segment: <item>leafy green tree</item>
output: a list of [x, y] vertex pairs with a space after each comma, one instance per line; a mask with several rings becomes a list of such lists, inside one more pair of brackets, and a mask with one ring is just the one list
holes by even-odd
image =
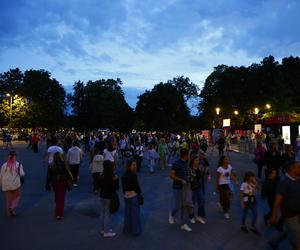
[[24, 72], [24, 79], [22, 87], [23, 96], [26, 96], [28, 100], [30, 108], [27, 114], [28, 124], [31, 127], [41, 127], [56, 128], [60, 127], [64, 125], [65, 111], [65, 102], [66, 94], [65, 90], [61, 84], [55, 79], [51, 78], [51, 74], [47, 71], [43, 70], [29, 70]]
[[167, 83], [162, 83], [155, 85], [151, 91], [147, 91], [143, 94], [138, 97], [138, 101], [135, 112], [138, 119], [144, 123], [145, 129], [150, 130], [168, 131], [172, 131], [187, 130], [190, 125], [190, 116], [189, 109], [185, 102], [183, 94], [176, 88], [173, 83], [169, 82]]

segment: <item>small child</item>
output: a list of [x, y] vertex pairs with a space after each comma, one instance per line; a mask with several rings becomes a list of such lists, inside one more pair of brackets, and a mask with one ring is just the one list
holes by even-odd
[[257, 211], [255, 192], [257, 191], [257, 181], [253, 172], [247, 172], [244, 177], [244, 181], [241, 185], [240, 192], [241, 206], [243, 210], [241, 230], [246, 233], [249, 233], [248, 229], [246, 225], [246, 221], [248, 212], [248, 210], [251, 210], [253, 215], [250, 231], [258, 235], [261, 233], [256, 229]]

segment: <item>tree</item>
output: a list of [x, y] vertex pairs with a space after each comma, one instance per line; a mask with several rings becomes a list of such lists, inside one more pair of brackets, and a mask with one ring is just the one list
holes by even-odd
[[190, 123], [190, 116], [189, 109], [186, 104], [184, 98], [183, 94], [170, 82], [166, 83], [162, 83], [155, 85], [151, 91], [147, 91], [143, 94], [138, 97], [138, 101], [135, 112], [137, 117], [144, 125], [146, 130], [173, 131], [188, 130]]
[[[109, 128], [113, 130], [128, 131], [132, 126], [134, 121], [133, 116], [133, 112], [125, 100], [121, 86], [123, 82], [119, 79], [102, 79], [95, 81], [88, 81], [85, 87], [82, 82], [78, 82], [73, 86], [74, 91], [70, 99], [71, 104], [76, 121], [78, 121], [81, 126], [92, 129], [105, 128]], [[74, 125], [78, 128], [78, 123]]]
[[[221, 107], [221, 114], [222, 118], [235, 118], [237, 124], [241, 127], [248, 128], [252, 128], [254, 121], [255, 123], [254, 107], [258, 107], [264, 116], [268, 115], [268, 110], [264, 107], [269, 102], [272, 106], [272, 115], [286, 113], [290, 114], [297, 111], [297, 107], [299, 107], [300, 81], [300, 59], [291, 57], [282, 59], [282, 65], [276, 61], [272, 55], [263, 59], [260, 64], [253, 64], [248, 67], [230, 67], [225, 65], [221, 65], [215, 68], [213, 72], [209, 75], [200, 94], [201, 99], [198, 108], [202, 118], [208, 127], [211, 127], [213, 122], [216, 117], [215, 109], [217, 106]], [[233, 116], [233, 110], [238, 110], [240, 115], [237, 117]]]
[[30, 107], [27, 115], [30, 128], [31, 127], [37, 127], [58, 128], [64, 125], [65, 109], [65, 100], [66, 94], [65, 90], [61, 84], [55, 79], [51, 78], [51, 74], [47, 71], [43, 70], [29, 70], [24, 73], [24, 79], [22, 87], [23, 96], [27, 97]]

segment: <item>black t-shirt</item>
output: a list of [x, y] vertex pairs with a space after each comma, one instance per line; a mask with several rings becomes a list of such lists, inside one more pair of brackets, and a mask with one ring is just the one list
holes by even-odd
[[278, 184], [277, 193], [283, 197], [282, 207], [281, 208], [283, 217], [287, 218], [297, 216], [295, 215], [300, 215], [300, 178], [296, 179], [298, 180], [293, 180], [288, 177], [285, 178], [285, 179]]
[[[180, 159], [174, 163], [172, 167], [172, 170], [175, 171], [175, 175], [179, 178], [185, 180], [187, 180], [189, 171], [187, 162], [184, 161]], [[173, 188], [176, 189], [182, 189], [182, 182], [180, 181], [174, 180], [173, 183]]]

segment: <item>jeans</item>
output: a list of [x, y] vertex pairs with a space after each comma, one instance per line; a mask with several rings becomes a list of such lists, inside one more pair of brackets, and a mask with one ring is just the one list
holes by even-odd
[[108, 199], [100, 198], [100, 205], [101, 203], [100, 210], [100, 227], [101, 231], [104, 231], [104, 233], [107, 233], [111, 227], [110, 222], [110, 214], [109, 210], [110, 206], [110, 199]]
[[186, 224], [187, 224], [187, 218], [186, 213], [184, 209], [183, 198], [183, 194], [182, 189], [173, 189], [174, 200], [173, 201], [173, 208], [171, 214], [174, 218], [175, 217], [179, 209], [180, 215], [180, 221], [181, 225]]
[[155, 161], [156, 160], [152, 159], [151, 158], [149, 166], [151, 174], [152, 173], [155, 171]]
[[192, 198], [194, 206], [195, 206], [197, 202], [198, 208], [197, 216], [205, 218], [205, 200], [204, 193], [202, 189], [203, 188], [199, 188], [199, 189], [193, 191]]
[[257, 215], [257, 207], [255, 202], [251, 203], [252, 202], [244, 202], [245, 206], [245, 208], [243, 210], [242, 221], [242, 225], [244, 225], [245, 227], [246, 223], [247, 215], [249, 210], [251, 210], [253, 215], [251, 225], [254, 229], [256, 225]]
[[229, 187], [226, 183], [225, 185], [220, 185], [220, 203], [223, 209], [224, 214], [225, 213], [228, 213], [230, 206], [230, 192], [231, 192]]
[[[258, 162], [257, 164], [258, 172], [258, 178], [262, 178], [262, 174], [263, 164], [262, 162]], [[266, 178], [268, 178], [267, 175]]]
[[131, 234], [136, 236], [140, 235], [142, 230], [141, 226], [140, 215], [140, 206], [138, 203], [138, 198], [136, 195], [135, 197], [129, 198], [125, 198], [125, 208], [124, 221], [124, 225], [123, 232], [126, 234]]

